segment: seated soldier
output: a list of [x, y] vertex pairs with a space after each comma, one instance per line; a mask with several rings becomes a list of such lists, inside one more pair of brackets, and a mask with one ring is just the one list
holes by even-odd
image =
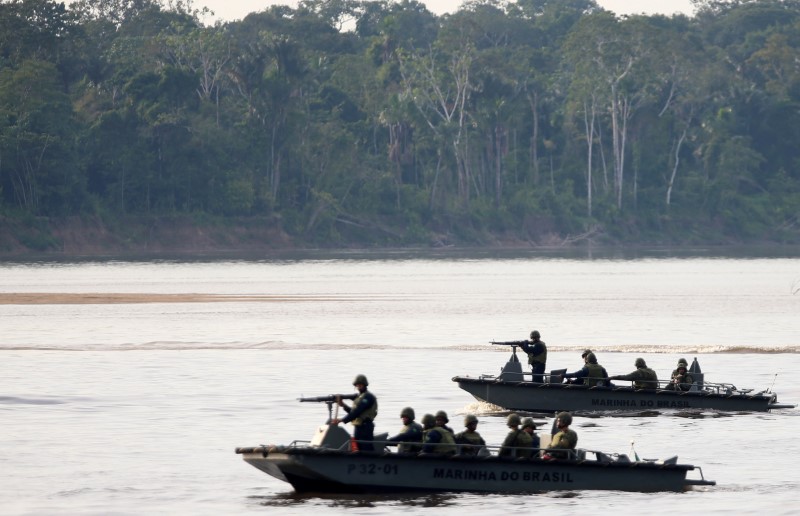
[[478, 423], [478, 418], [472, 414], [465, 416], [464, 425], [466, 429], [455, 436], [455, 443], [461, 445], [458, 452], [463, 455], [477, 455], [486, 444], [484, 440], [476, 430]]
[[543, 457], [545, 459], [565, 459], [570, 457], [572, 454], [566, 450], [574, 450], [577, 444], [578, 438], [577, 433], [568, 427], [572, 424], [572, 415], [568, 412], [562, 412], [557, 415], [556, 424], [559, 431], [553, 435], [552, 439], [547, 451]]
[[504, 441], [498, 453], [499, 457], [519, 457], [528, 458], [533, 455], [532, 438], [530, 434], [520, 429], [521, 420], [519, 414], [513, 413], [507, 417], [507, 426], [511, 429]]

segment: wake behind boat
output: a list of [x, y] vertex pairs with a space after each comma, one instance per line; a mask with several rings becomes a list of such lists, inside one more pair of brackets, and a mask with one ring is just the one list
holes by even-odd
[[530, 381], [530, 373], [523, 373], [522, 366], [516, 354], [516, 346], [512, 344], [512, 355], [498, 376], [485, 374], [475, 378], [467, 376], [456, 376], [451, 379], [478, 400], [490, 403], [509, 410], [549, 413], [564, 410], [581, 413], [603, 411], [635, 412], [673, 409], [688, 411], [712, 410], [721, 411], [746, 412], [792, 408], [796, 405], [778, 403], [776, 394], [768, 389], [754, 393], [752, 389], [740, 390], [731, 384], [706, 382], [696, 357], [689, 369], [694, 381], [688, 391], [667, 389], [668, 382], [658, 382], [658, 387], [650, 389], [636, 389], [628, 385], [620, 386], [591, 386], [562, 383], [565, 370], [554, 370], [540, 383]]
[[[638, 492], [683, 491], [695, 486], [713, 486], [716, 482], [704, 479], [701, 468], [686, 464], [677, 464], [677, 457], [661, 460], [630, 461], [629, 456], [582, 449], [566, 450], [566, 458], [542, 458], [538, 453], [532, 458], [498, 456], [499, 447], [488, 446], [478, 455], [462, 453], [462, 445], [457, 445], [457, 454], [448, 456], [437, 454], [396, 453], [388, 450], [390, 443], [380, 436], [372, 442], [376, 452], [354, 452], [361, 442], [353, 440], [347, 431], [333, 424], [319, 426], [311, 441], [294, 441], [286, 446], [268, 445], [237, 448], [236, 452], [248, 463], [271, 476], [291, 484], [297, 492], [331, 493], [442, 492], [532, 493], [559, 490], [613, 490]], [[697, 469], [700, 478], [687, 480], [687, 473]], [[318, 400], [327, 401], [332, 396]]]

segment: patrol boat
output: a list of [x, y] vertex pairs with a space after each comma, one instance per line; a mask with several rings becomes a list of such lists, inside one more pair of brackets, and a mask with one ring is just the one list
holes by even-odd
[[[295, 441], [285, 446], [269, 445], [236, 448], [236, 453], [241, 454], [244, 461], [273, 477], [291, 484], [298, 493], [338, 493], [455, 492], [529, 493], [559, 490], [613, 490], [638, 492], [683, 491], [698, 486], [714, 486], [715, 482], [704, 478], [701, 468], [687, 464], [677, 464], [677, 457], [661, 460], [631, 461], [628, 456], [581, 449], [567, 450], [569, 457], [556, 459], [501, 457], [497, 455], [498, 447], [487, 447], [477, 455], [402, 454], [389, 451], [385, 435], [379, 436], [372, 442], [376, 452], [357, 452], [358, 444], [345, 429], [327, 423], [319, 427], [310, 441]], [[687, 472], [698, 471], [699, 478], [687, 479]]]
[[794, 408], [795, 404], [778, 404], [776, 394], [767, 389], [756, 393], [751, 389], [741, 390], [731, 384], [706, 382], [698, 361], [694, 359], [689, 370], [695, 382], [688, 391], [666, 389], [668, 382], [659, 382], [658, 389], [636, 389], [628, 384], [624, 386], [589, 386], [562, 383], [565, 369], [551, 371], [543, 383], [535, 383], [524, 378], [531, 373], [523, 373], [522, 366], [516, 354], [516, 343], [498, 343], [512, 345], [512, 354], [499, 375], [482, 375], [476, 378], [465, 376], [456, 376], [451, 379], [478, 400], [490, 403], [509, 410], [548, 413], [564, 410], [581, 413], [604, 411], [637, 412], [673, 409], [688, 411], [712, 410], [719, 411], [750, 412]]

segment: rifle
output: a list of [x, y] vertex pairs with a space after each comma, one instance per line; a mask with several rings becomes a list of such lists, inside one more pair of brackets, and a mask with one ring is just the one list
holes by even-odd
[[303, 402], [318, 402], [333, 403], [337, 401], [337, 397], [343, 400], [354, 400], [358, 396], [357, 392], [352, 394], [336, 394], [324, 396], [312, 397], [306, 398], [304, 397], [298, 398], [298, 401]]
[[509, 362], [519, 362], [516, 353], [517, 347], [523, 344], [527, 344], [527, 341], [490, 341], [490, 344], [495, 345], [512, 346], [512, 356]]
[[516, 346], [521, 346], [523, 343], [527, 345], [528, 341], [490, 341], [490, 344], [495, 345]]
[[[355, 393], [351, 394], [336, 394], [324, 396], [312, 397], [307, 398], [303, 397], [297, 399], [301, 402], [323, 402], [327, 404], [329, 416], [326, 424], [330, 423], [333, 417], [333, 404], [337, 402], [337, 398], [341, 399], [354, 400], [359, 396]], [[337, 407], [337, 415], [338, 413], [338, 405]]]

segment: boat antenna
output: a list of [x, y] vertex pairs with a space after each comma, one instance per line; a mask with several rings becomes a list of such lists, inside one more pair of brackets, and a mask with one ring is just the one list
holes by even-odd
[[767, 391], [768, 392], [772, 392], [772, 390], [774, 386], [774, 384], [777, 378], [777, 374], [779, 373], [775, 373], [774, 378], [773, 376], [773, 381], [770, 387]]
[[636, 462], [640, 462], [640, 459], [634, 448], [634, 441], [632, 438], [630, 442], [631, 444], [631, 449], [630, 454], [634, 457]]

